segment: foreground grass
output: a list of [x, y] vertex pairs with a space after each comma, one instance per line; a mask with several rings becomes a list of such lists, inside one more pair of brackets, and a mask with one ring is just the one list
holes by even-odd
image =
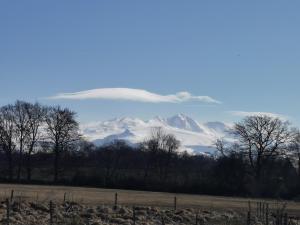
[[[5, 224], [16, 225], [39, 225], [43, 224], [64, 225], [130, 225], [134, 224], [139, 225], [178, 225], [197, 224], [222, 225], [226, 224], [231, 225], [236, 225], [245, 224], [245, 218], [243, 214], [239, 214], [231, 211], [225, 211], [221, 212], [213, 211], [203, 211], [191, 209], [169, 210], [162, 209], [155, 207], [125, 207], [93, 206], [67, 202], [62, 204], [53, 203], [51, 218], [50, 214], [49, 204], [28, 202], [24, 201], [25, 202], [13, 202], [10, 207], [10, 216], [7, 220], [6, 211], [7, 208], [5, 204], [0, 204], [0, 223]], [[256, 222], [255, 218], [252, 222]]]
[[[214, 211], [212, 210], [232, 210], [242, 212], [246, 212], [248, 209], [248, 201], [252, 202], [253, 207], [256, 206], [255, 202], [265, 200], [228, 197], [207, 196], [201, 195], [174, 194], [172, 193], [147, 192], [141, 191], [116, 190], [108, 189], [88, 188], [76, 187], [54, 186], [25, 185], [0, 184], [0, 198], [3, 200], [10, 197], [11, 193], [11, 190], [14, 190], [14, 198], [28, 201], [41, 202], [46, 202], [52, 200], [56, 202], [63, 202], [64, 198], [68, 201], [76, 202], [80, 204], [85, 204], [93, 206], [102, 205], [113, 205], [115, 200], [115, 193], [118, 193], [118, 204], [125, 206], [148, 206], [166, 208], [172, 208], [174, 203], [174, 196], [177, 196], [177, 204], [178, 208], [189, 208]], [[287, 201], [287, 207], [286, 211], [291, 215], [300, 216], [300, 203], [292, 201]], [[275, 209], [283, 202], [279, 202], [276, 200], [266, 200], [270, 205], [271, 209]]]

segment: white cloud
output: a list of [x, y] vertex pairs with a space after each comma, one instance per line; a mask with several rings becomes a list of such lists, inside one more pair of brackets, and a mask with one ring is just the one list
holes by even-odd
[[229, 113], [235, 116], [243, 117], [252, 116], [267, 116], [275, 118], [278, 118], [284, 120], [288, 120], [288, 117], [284, 115], [275, 113], [267, 112], [255, 112], [239, 111], [229, 111]]
[[220, 102], [211, 97], [207, 96], [195, 96], [188, 92], [181, 92], [174, 94], [166, 95], [162, 95], [154, 93], [144, 90], [140, 89], [120, 88], [101, 88], [99, 89], [95, 89], [77, 92], [71, 93], [61, 93], [54, 96], [47, 98], [50, 99], [57, 99], [82, 100], [91, 99], [110, 100], [114, 100], [135, 101], [139, 102], [160, 103], [178, 103], [192, 101], [197, 101], [207, 103], [211, 103], [220, 104]]

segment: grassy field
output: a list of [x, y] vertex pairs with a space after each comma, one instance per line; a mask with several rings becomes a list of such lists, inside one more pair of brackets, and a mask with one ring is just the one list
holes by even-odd
[[[242, 198], [196, 195], [178, 194], [151, 192], [104, 189], [57, 186], [20, 185], [4, 184], [0, 184], [0, 196], [2, 199], [9, 198], [11, 194], [11, 190], [14, 190], [14, 195], [17, 200], [20, 196], [23, 200], [34, 201], [48, 201], [52, 200], [57, 201], [63, 201], [65, 193], [66, 193], [67, 200], [85, 204], [96, 205], [110, 205], [114, 204], [114, 199], [115, 193], [118, 193], [118, 200], [119, 204], [124, 205], [167, 207], [173, 207], [174, 199], [176, 195], [178, 208], [195, 208], [211, 210], [229, 210], [248, 211], [248, 201], [254, 202], [252, 203], [253, 211], [256, 206], [256, 201], [265, 201], [269, 203], [271, 208], [275, 209], [278, 205], [278, 201], [274, 200], [250, 199]], [[287, 201], [287, 210], [291, 215], [300, 216], [300, 203], [291, 201]], [[280, 202], [281, 205], [284, 202]]]

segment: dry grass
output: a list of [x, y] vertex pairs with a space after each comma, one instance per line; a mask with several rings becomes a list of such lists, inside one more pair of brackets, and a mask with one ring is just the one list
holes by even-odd
[[[53, 200], [58, 202], [63, 200], [65, 192], [66, 194], [67, 200], [90, 205], [114, 205], [114, 195], [117, 191], [118, 195], [119, 204], [123, 205], [132, 206], [132, 205], [139, 206], [173, 207], [173, 203], [175, 194], [169, 193], [148, 192], [138, 191], [116, 190], [109, 189], [87, 188], [74, 187], [56, 186], [21, 185], [4, 184], [0, 184], [0, 197], [3, 199], [10, 197], [11, 190], [14, 190], [15, 194], [15, 198], [22, 198], [23, 200], [34, 201], [48, 201]], [[176, 194], [177, 200], [178, 208], [194, 208], [210, 210], [223, 210], [248, 211], [248, 201], [253, 202], [253, 208], [256, 201], [265, 201], [263, 200], [227, 197], [219, 197], [199, 195]], [[300, 203], [291, 201], [287, 202], [287, 212], [296, 216], [300, 216]], [[265, 200], [270, 203], [271, 208], [276, 209], [278, 202], [274, 200]]]
[[[233, 212], [218, 212], [200, 211], [192, 209], [179, 210], [175, 211], [171, 210], [165, 210], [153, 207], [135, 207], [133, 212], [133, 207], [118, 207], [116, 208], [104, 206], [90, 206], [73, 203], [68, 203], [60, 204], [54, 203], [50, 220], [49, 204], [45, 203], [37, 203], [27, 202], [12, 202], [10, 209], [10, 216], [9, 221], [11, 225], [30, 225], [51, 224], [51, 220], [56, 225], [85, 225], [89, 224], [94, 225], [130, 225], [134, 224], [139, 225], [154, 225], [161, 224], [172, 225], [179, 225], [196, 224], [196, 220], [199, 224], [222, 225], [226, 224], [235, 225], [245, 224], [245, 219], [244, 215]], [[6, 212], [7, 208], [6, 205], [0, 204], [0, 224], [7, 224]], [[254, 223], [258, 225], [260, 223]]]

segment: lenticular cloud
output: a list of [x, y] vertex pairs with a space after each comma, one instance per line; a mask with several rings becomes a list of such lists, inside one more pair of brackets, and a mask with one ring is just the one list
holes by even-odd
[[219, 104], [220, 102], [211, 97], [207, 96], [195, 96], [188, 92], [181, 92], [174, 94], [166, 95], [162, 95], [140, 89], [120, 88], [102, 88], [98, 89], [95, 89], [77, 92], [71, 93], [61, 93], [49, 98], [50, 99], [56, 99], [83, 100], [90, 99], [109, 100], [113, 100], [134, 101], [138, 102], [159, 103], [178, 103], [192, 101], [196, 101], [206, 103], [212, 103]]

